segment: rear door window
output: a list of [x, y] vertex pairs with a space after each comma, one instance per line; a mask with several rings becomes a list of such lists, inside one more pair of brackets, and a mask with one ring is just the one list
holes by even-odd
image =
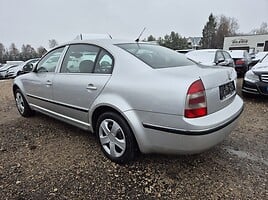
[[100, 55], [99, 53], [98, 59], [96, 63], [95, 70], [94, 68], [94, 73], [107, 74], [111, 74], [113, 69], [113, 65], [114, 61], [113, 58], [110, 53], [109, 53], [105, 50], [101, 50]]
[[70, 45], [70, 46], [64, 58], [62, 66], [60, 72], [63, 73], [93, 73], [95, 64], [95, 62], [100, 51], [100, 48], [92, 45], [80, 44], [76, 44], [74, 45]]

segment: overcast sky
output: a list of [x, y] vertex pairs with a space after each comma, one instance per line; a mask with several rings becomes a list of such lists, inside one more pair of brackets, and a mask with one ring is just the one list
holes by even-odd
[[237, 18], [239, 26], [239, 32], [247, 33], [253, 29], [259, 27], [262, 22], [268, 22], [268, 0], [93, 0], [75, 0], [71, 1], [63, 0], [0, 0], [0, 41], [8, 48], [13, 41], [20, 49], [22, 44], [30, 44], [36, 47], [41, 45], [47, 47], [49, 39], [55, 39], [60, 43], [72, 40], [80, 33], [108, 33], [115, 38], [129, 38], [134, 40], [145, 26], [147, 28], [142, 38], [149, 36], [151, 34], [157, 37], [162, 36], [173, 31], [177, 32], [181, 35], [186, 37], [191, 36], [202, 36], [202, 30], [208, 19], [209, 14], [220, 15]]

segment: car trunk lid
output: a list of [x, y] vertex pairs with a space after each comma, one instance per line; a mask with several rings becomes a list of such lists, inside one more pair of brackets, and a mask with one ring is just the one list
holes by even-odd
[[[200, 79], [204, 85], [206, 98], [207, 108], [207, 114], [210, 114], [216, 112], [221, 109], [229, 105], [233, 100], [236, 93], [236, 79], [237, 75], [234, 69], [230, 67], [224, 67], [212, 66], [214, 67], [199, 65], [201, 66], [192, 65], [194, 66], [190, 66], [160, 69], [162, 72], [171, 76], [180, 77], [189, 82], [189, 87], [195, 81]], [[187, 87], [186, 91], [189, 89]]]

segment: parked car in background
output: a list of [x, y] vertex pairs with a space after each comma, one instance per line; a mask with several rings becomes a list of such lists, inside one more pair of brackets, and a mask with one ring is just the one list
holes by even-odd
[[14, 65], [10, 64], [12, 65], [8, 64], [4, 64], [0, 69], [0, 79], [3, 79], [7, 77], [7, 74], [8, 70], [17, 66], [17, 64], [12, 64]]
[[186, 53], [186, 57], [194, 61], [203, 65], [212, 66], [222, 66], [235, 67], [234, 62], [229, 53], [226, 51], [218, 49], [203, 49], [201, 50], [196, 50]]
[[268, 96], [268, 53], [264, 58], [248, 71], [247, 72], [244, 77], [243, 83], [242, 90], [243, 95], [252, 94], [260, 95], [264, 95]]
[[234, 68], [201, 66], [189, 60], [185, 56], [167, 48], [149, 43], [106, 39], [102, 40], [74, 41], [54, 48], [44, 56], [29, 73], [18, 76], [14, 80], [13, 91], [18, 110], [21, 115], [27, 117], [31, 115], [35, 110], [95, 133], [104, 154], [113, 161], [119, 163], [125, 163], [133, 160], [138, 150], [144, 153], [182, 153], [186, 154], [193, 153], [199, 153], [214, 146], [223, 140], [234, 128], [243, 109], [243, 101], [236, 93], [236, 73]]
[[236, 69], [238, 75], [244, 76], [244, 75], [249, 69], [251, 65], [251, 58], [249, 54], [246, 50], [230, 50], [229, 52], [234, 61], [235, 65], [235, 69]]
[[260, 52], [256, 53], [253, 59], [252, 58], [251, 66], [254, 66], [255, 65], [261, 60], [268, 54], [267, 50], [266, 52]]
[[31, 59], [26, 61], [15, 67], [11, 68], [8, 69], [6, 74], [6, 78], [13, 78], [19, 75], [23, 70], [23, 68], [29, 68], [31, 64], [38, 62], [40, 58], [34, 58], [36, 59]]

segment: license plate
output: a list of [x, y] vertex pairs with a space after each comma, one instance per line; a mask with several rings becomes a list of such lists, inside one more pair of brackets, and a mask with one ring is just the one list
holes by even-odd
[[235, 91], [235, 86], [233, 81], [231, 82], [230, 82], [226, 84], [219, 86], [220, 94], [220, 100], [222, 100], [228, 97], [229, 96], [231, 96]]

